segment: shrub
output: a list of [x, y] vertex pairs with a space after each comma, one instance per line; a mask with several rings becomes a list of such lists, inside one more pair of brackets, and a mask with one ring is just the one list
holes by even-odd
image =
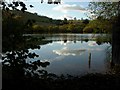
[[83, 30], [84, 33], [92, 33], [93, 31], [93, 27], [89, 26], [87, 28], [86, 26]]

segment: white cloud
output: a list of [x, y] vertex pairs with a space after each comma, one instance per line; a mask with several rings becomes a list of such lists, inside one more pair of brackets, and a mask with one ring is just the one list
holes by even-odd
[[64, 20], [64, 18], [67, 18], [67, 20], [70, 20], [74, 18], [75, 17], [65, 14], [63, 15], [58, 16], [52, 15], [47, 15], [47, 16], [52, 18], [55, 19], [59, 19]]
[[88, 43], [88, 46], [96, 46], [97, 45], [96, 41], [92, 41]]
[[72, 56], [81, 55], [87, 50], [83, 49], [69, 49], [66, 47], [60, 50], [53, 50], [53, 54], [54, 53], [61, 56], [62, 55], [63, 56], [67, 56], [71, 55]]
[[78, 5], [74, 4], [71, 5], [67, 4], [62, 4], [60, 5], [59, 5], [53, 8], [53, 10], [58, 11], [62, 11], [60, 12], [66, 13], [71, 10], [76, 11], [86, 12], [87, 10], [84, 8]]

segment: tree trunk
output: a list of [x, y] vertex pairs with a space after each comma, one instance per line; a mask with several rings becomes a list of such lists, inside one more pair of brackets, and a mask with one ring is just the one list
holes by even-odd
[[112, 40], [112, 63], [116, 64], [120, 64], [120, 16], [119, 14], [118, 18], [113, 27]]

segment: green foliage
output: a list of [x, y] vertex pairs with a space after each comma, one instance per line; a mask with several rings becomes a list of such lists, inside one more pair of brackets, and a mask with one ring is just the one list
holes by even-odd
[[74, 31], [75, 27], [74, 29], [75, 25], [73, 24], [69, 24], [67, 30], [68, 31]]
[[88, 21], [90, 20], [86, 19], [82, 21], [82, 23], [87, 24], [90, 22]]
[[93, 31], [93, 27], [89, 26], [87, 28], [86, 26], [83, 30], [84, 33], [92, 33]]
[[54, 25], [51, 25], [47, 26], [49, 27], [44, 27], [43, 25], [39, 25], [37, 24], [33, 25], [33, 29], [32, 27], [33, 31], [33, 32], [42, 33], [83, 33], [83, 29], [85, 26], [85, 24], [80, 22], [79, 23], [75, 24], [77, 23], [68, 24], [58, 25], [60, 26], [56, 25], [52, 26]]
[[93, 20], [88, 23], [90, 24], [87, 24], [85, 28], [83, 30], [84, 32], [93, 33], [111, 33], [112, 27], [112, 25], [108, 19], [102, 19], [98, 18], [98, 19]]
[[[23, 31], [25, 31], [23, 30], [24, 24], [23, 23], [22, 17], [19, 16], [17, 15], [12, 14], [11, 12], [2, 11], [2, 13], [4, 17], [3, 17], [3, 21], [2, 22], [3, 24], [2, 25], [3, 26], [2, 28], [3, 28], [3, 32], [2, 33], [3, 33], [3, 36], [7, 36], [8, 35], [9, 36], [9, 35], [19, 35], [22, 34]], [[8, 35], [8, 34], [10, 34]]]
[[68, 18], [64, 18], [63, 23], [64, 24], [68, 24], [67, 19]]
[[39, 32], [40, 33], [45, 31], [45, 28], [43, 26], [37, 25], [33, 25], [32, 28], [33, 32]]
[[25, 23], [29, 20], [35, 20], [38, 25], [48, 25], [46, 26], [51, 25], [58, 25], [63, 21], [59, 20], [55, 20], [51, 18], [44, 16], [39, 15], [28, 12], [27, 11], [23, 13], [20, 11], [15, 10], [11, 12], [15, 13], [14, 14], [22, 16], [23, 18], [24, 23]]
[[101, 16], [105, 18], [108, 18], [109, 19], [114, 16], [118, 16], [119, 12], [119, 8], [120, 10], [119, 6], [119, 2], [92, 2], [90, 3], [89, 4], [89, 8], [91, 9], [91, 13], [92, 13], [96, 15], [98, 16], [96, 17]]

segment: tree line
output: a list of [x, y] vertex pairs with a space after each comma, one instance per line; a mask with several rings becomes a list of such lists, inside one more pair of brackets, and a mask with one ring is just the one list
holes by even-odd
[[[57, 20], [50, 18], [49, 18], [45, 16], [40, 16], [32, 14], [31, 13], [32, 18], [31, 16], [32, 19], [30, 19], [30, 17], [26, 19], [23, 13], [23, 16], [16, 14], [13, 13], [13, 11], [3, 11], [5, 10], [2, 11], [3, 15], [3, 34], [5, 35], [9, 33], [9, 34], [11, 33], [18, 34], [16, 35], [23, 33], [110, 33], [112, 28], [112, 24], [108, 21], [111, 21], [107, 19], [103, 19], [102, 17], [99, 17], [93, 20], [86, 19], [80, 20], [67, 20], [65, 17], [64, 20]], [[25, 16], [28, 15], [29, 15], [27, 11], [27, 15], [25, 12]], [[18, 13], [21, 11], [17, 11]]]

